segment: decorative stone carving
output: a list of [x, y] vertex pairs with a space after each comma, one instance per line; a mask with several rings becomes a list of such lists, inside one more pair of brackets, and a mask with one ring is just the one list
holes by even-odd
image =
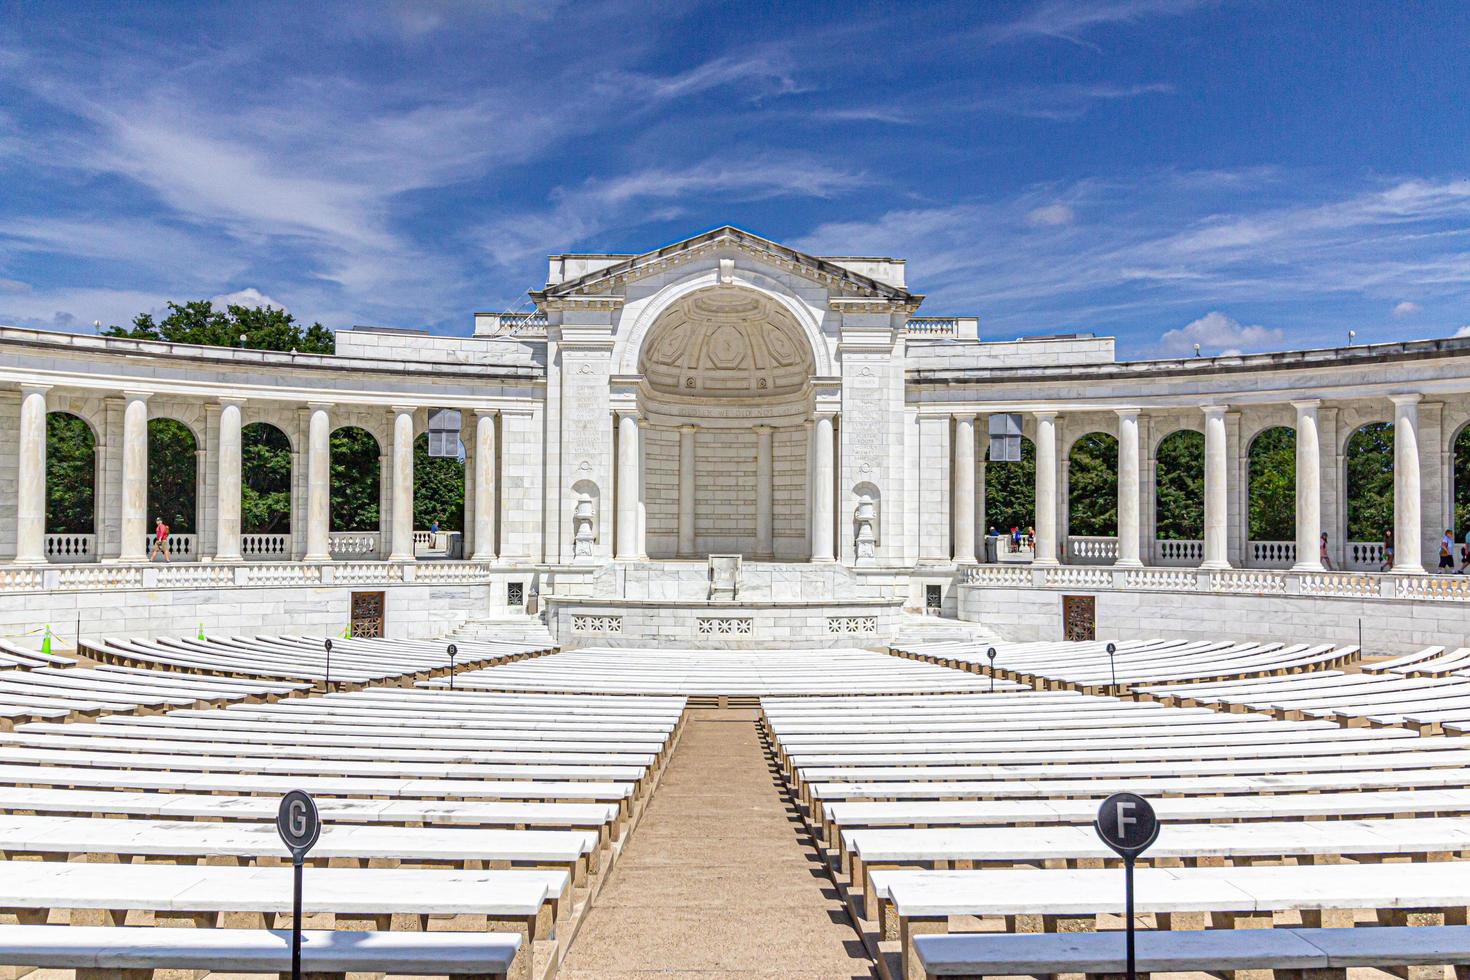
[[861, 497], [855, 509], [855, 542], [856, 556], [859, 561], [876, 561], [876, 546], [877, 542], [876, 527], [877, 516], [876, 507], [872, 499], [866, 495]]
[[595, 541], [595, 517], [592, 499], [587, 493], [581, 493], [578, 498], [573, 514], [574, 542], [574, 560], [591, 560], [593, 556], [593, 545]]

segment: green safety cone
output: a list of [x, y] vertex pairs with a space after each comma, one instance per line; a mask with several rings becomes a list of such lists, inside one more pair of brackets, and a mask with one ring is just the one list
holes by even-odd
[[350, 622], [346, 627], [345, 625], [342, 634], [342, 638], [351, 638], [351, 627]]
[[41, 648], [41, 652], [48, 655], [51, 653], [52, 637], [51, 631], [49, 625], [46, 625]]
[[205, 641], [205, 636], [202, 624], [202, 621], [199, 626], [197, 637], [197, 641]]

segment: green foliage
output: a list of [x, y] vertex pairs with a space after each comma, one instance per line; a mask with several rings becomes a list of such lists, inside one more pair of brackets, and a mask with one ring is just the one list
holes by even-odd
[[[317, 322], [304, 329], [287, 311], [271, 307], [260, 308], [232, 305], [217, 311], [209, 300], [168, 304], [169, 314], [157, 322], [149, 313], [136, 315], [130, 328], [113, 325], [102, 332], [108, 336], [223, 347], [243, 347], [284, 352], [294, 349], [303, 353], [331, 353], [335, 350], [333, 333]], [[247, 338], [243, 345], [240, 339], [242, 333]]]
[[380, 527], [380, 447], [373, 435], [360, 427], [348, 426], [333, 431], [330, 442], [331, 476], [330, 493], [331, 529], [335, 531], [378, 531]]
[[1258, 434], [1251, 444], [1248, 456], [1249, 480], [1249, 539], [1256, 541], [1294, 541], [1296, 536], [1295, 469], [1296, 447], [1296, 432], [1292, 427], [1277, 426], [1265, 430]]
[[436, 519], [442, 531], [462, 531], [464, 522], [464, 459], [428, 456], [428, 434], [420, 434], [415, 441], [413, 453], [414, 485], [414, 529], [427, 530]]
[[1003, 535], [1009, 534], [1012, 526], [1024, 530], [1034, 525], [1035, 503], [1035, 451], [1033, 441], [1022, 437], [1022, 459], [1018, 462], [988, 462], [985, 469], [985, 533], [993, 527]]
[[1457, 540], [1463, 540], [1466, 529], [1470, 527], [1470, 425], [1461, 430], [1455, 441], [1454, 448], [1453, 474], [1454, 486], [1454, 517]]
[[1117, 536], [1117, 464], [1118, 450], [1116, 437], [1103, 433], [1088, 433], [1074, 442], [1070, 453], [1068, 534], [1080, 536]]
[[290, 510], [291, 457], [289, 440], [280, 429], [267, 423], [253, 423], [242, 427], [242, 532], [252, 534], [283, 534], [291, 531]]
[[52, 412], [47, 415], [46, 483], [47, 495], [45, 527], [47, 533], [95, 534], [95, 439], [88, 424], [81, 418], [68, 413]]
[[1394, 527], [1393, 425], [1385, 422], [1364, 424], [1348, 440], [1345, 456], [1347, 480], [1347, 532], [1349, 541], [1381, 541], [1385, 531]]
[[1160, 540], [1199, 540], [1203, 539], [1204, 479], [1204, 437], [1202, 433], [1190, 430], [1179, 430], [1169, 435], [1160, 443], [1157, 453], [1156, 499], [1156, 537]]
[[173, 419], [157, 418], [148, 421], [148, 528], [151, 535], [154, 520], [161, 517], [174, 534], [196, 533], [195, 523], [197, 488], [196, 440], [187, 426]]

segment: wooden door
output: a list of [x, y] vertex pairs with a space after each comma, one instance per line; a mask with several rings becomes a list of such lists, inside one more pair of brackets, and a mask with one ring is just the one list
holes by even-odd
[[361, 638], [380, 638], [384, 637], [385, 611], [384, 591], [374, 592], [352, 592], [351, 597], [351, 636]]
[[1064, 638], [1069, 641], [1095, 641], [1095, 596], [1063, 596], [1063, 616]]

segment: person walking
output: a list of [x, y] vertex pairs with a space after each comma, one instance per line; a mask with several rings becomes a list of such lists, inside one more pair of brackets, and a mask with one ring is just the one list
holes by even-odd
[[1446, 529], [1440, 543], [1438, 569], [1443, 570], [1453, 570], [1454, 564], [1453, 558], [1454, 540], [1452, 529]]
[[154, 560], [161, 552], [166, 563], [170, 561], [168, 542], [170, 528], [161, 517], [156, 517], [153, 546], [149, 557], [150, 561]]
[[1393, 551], [1394, 547], [1392, 530], [1387, 530], [1384, 532], [1383, 547], [1383, 552], [1384, 560], [1379, 570], [1382, 571], [1389, 571], [1393, 564]]
[[1329, 554], [1328, 541], [1328, 534], [1324, 532], [1320, 535], [1319, 552], [1319, 561], [1323, 568], [1327, 570], [1335, 570]]
[[1459, 574], [1465, 574], [1466, 568], [1470, 566], [1470, 525], [1467, 525], [1463, 543], [1461, 547], [1461, 565], [1459, 569]]

